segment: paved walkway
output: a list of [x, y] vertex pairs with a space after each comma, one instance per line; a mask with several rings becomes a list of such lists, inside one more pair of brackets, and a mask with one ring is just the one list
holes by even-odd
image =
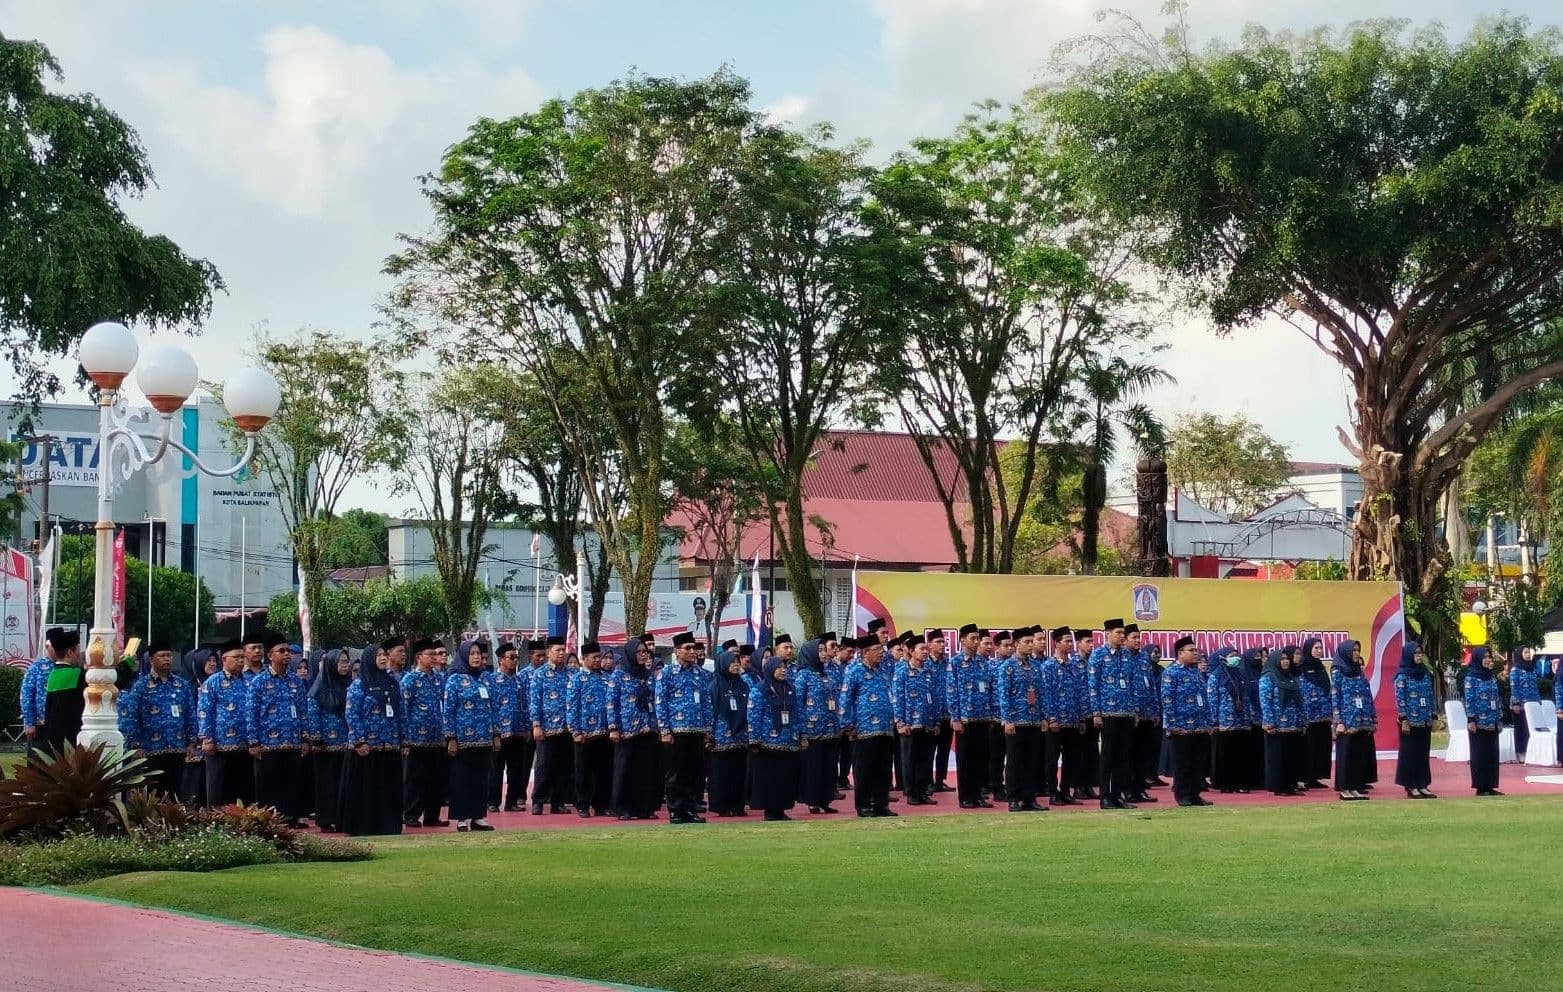
[[600, 992], [617, 987], [352, 947], [160, 911], [34, 891], [0, 888], [0, 987], [31, 992], [82, 992], [89, 989], [123, 992], [473, 992]]
[[[487, 820], [499, 830], [517, 830], [667, 826], [665, 809], [657, 820], [621, 822], [612, 817], [581, 818], [574, 814], [490, 813]], [[1550, 768], [1508, 762], [1500, 767], [1500, 790], [1508, 795], [1563, 795], [1563, 768]], [[1288, 806], [1340, 801], [1337, 793], [1329, 789], [1312, 791], [1297, 797], [1277, 797], [1266, 791], [1227, 795], [1207, 791], [1206, 798], [1219, 805], [1242, 806]], [[1435, 757], [1431, 764], [1433, 775], [1432, 791], [1443, 798], [1472, 798], [1468, 763], [1447, 763]], [[936, 795], [936, 806], [908, 806], [893, 792], [891, 808], [901, 816], [953, 815], [972, 816], [1008, 815], [1005, 803], [999, 803], [995, 810], [961, 810], [954, 792]], [[1407, 801], [1403, 790], [1394, 785], [1396, 758], [1391, 754], [1378, 758], [1379, 781], [1370, 794], [1373, 801]], [[838, 814], [811, 815], [800, 805], [789, 813], [795, 819], [814, 821], [855, 817], [850, 788], [847, 797], [833, 804]], [[1050, 812], [1057, 815], [1115, 815], [1101, 811], [1094, 801], [1075, 806], [1054, 809]], [[1153, 810], [1175, 805], [1169, 789], [1153, 790], [1158, 802], [1144, 809]], [[747, 817], [737, 820], [708, 816], [709, 824], [760, 822], [760, 814], [752, 811]], [[420, 835], [451, 832], [454, 827], [406, 829], [404, 835]], [[953, 786], [957, 775], [953, 764], [948, 782]], [[1525, 781], [1529, 777], [1553, 781]]]

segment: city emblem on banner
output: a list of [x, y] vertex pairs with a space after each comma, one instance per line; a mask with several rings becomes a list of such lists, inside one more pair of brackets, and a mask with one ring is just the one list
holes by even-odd
[[1132, 593], [1133, 612], [1136, 621], [1154, 622], [1160, 620], [1159, 589], [1155, 584], [1147, 583], [1140, 583], [1133, 586]]

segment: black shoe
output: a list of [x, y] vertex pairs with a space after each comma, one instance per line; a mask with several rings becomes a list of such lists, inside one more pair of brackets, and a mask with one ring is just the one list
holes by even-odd
[[1193, 800], [1187, 799], [1178, 799], [1176, 804], [1180, 807], [1193, 807], [1198, 804]]
[[933, 786], [932, 791], [936, 793], [946, 793], [956, 791], [952, 788], [942, 782], [938, 782]]
[[978, 808], [990, 809], [995, 808], [995, 804], [985, 799], [977, 803]]
[[437, 819], [435, 820], [426, 822], [422, 825], [429, 827], [445, 827], [450, 825], [450, 820]]
[[503, 806], [501, 811], [508, 813], [518, 813], [523, 812], [523, 807], [513, 804]]
[[1426, 799], [1438, 799], [1436, 795], [1425, 789], [1422, 789], [1419, 798]]
[[1148, 787], [1162, 788], [1167, 787], [1170, 783], [1159, 777], [1154, 777], [1148, 782]]
[[471, 826], [471, 830], [477, 832], [493, 831], [496, 829], [493, 825], [482, 822], [474, 821]]
[[1198, 806], [1206, 807], [1215, 805], [1213, 802], [1202, 797], [1196, 797], [1193, 801], [1193, 805]]
[[491, 802], [487, 805], [490, 812], [496, 812], [500, 811], [500, 804], [496, 802]]
[[578, 818], [591, 818], [592, 814], [589, 809], [581, 809], [577, 811]]
[[1046, 808], [1041, 806], [1034, 802], [1029, 802], [1027, 803], [1022, 803], [1021, 807], [1022, 811], [1029, 812], [1045, 812]]
[[888, 817], [897, 817], [900, 815], [887, 807], [882, 807], [875, 810], [872, 815], [877, 818]]
[[1017, 801], [1008, 803], [1008, 811], [1012, 813], [1017, 813], [1023, 811], [1023, 807], [1021, 803]]
[[459, 824], [455, 827], [457, 832], [468, 832], [471, 828], [466, 824]]
[[1154, 803], [1159, 801], [1157, 797], [1152, 797], [1143, 791], [1127, 797], [1130, 802], [1137, 803]]
[[1326, 784], [1317, 779], [1313, 779], [1306, 782], [1306, 787], [1311, 790], [1314, 789], [1325, 789], [1329, 787]]
[[1055, 806], [1071, 806], [1080, 805], [1079, 801], [1065, 794], [1060, 794], [1050, 798], [1050, 805]]
[[959, 807], [962, 809], [974, 809], [979, 808], [978, 803], [968, 800], [964, 800], [959, 803]]
[[764, 820], [768, 822], [785, 821], [790, 821], [791, 817], [784, 812], [776, 812], [766, 811], [764, 814]]
[[550, 807], [550, 813], [555, 814], [567, 814], [573, 811], [573, 807], [567, 803], [563, 805], [554, 805]]
[[700, 824], [705, 824], [707, 821], [705, 817], [697, 814], [687, 818], [686, 822]]
[[543, 807], [540, 805], [535, 805], [531, 807], [531, 815], [538, 816], [543, 815]]
[[834, 792], [833, 799], [840, 800], [847, 798], [846, 792], [841, 788], [839, 788]]
[[405, 828], [420, 828], [422, 825], [421, 821], [417, 819], [409, 819], [402, 821]]
[[1105, 810], [1120, 810], [1128, 808], [1121, 800], [1111, 797], [1106, 797], [1099, 800], [1099, 808]]
[[1090, 788], [1079, 790], [1079, 798], [1086, 800], [1100, 800], [1101, 796], [1096, 789]]
[[873, 811], [865, 809], [859, 809], [855, 811], [858, 818], [869, 818], [875, 815]]

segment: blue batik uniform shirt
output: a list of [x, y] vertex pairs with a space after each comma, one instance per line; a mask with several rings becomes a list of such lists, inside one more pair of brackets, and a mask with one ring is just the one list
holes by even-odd
[[442, 721], [447, 740], [453, 740], [459, 748], [491, 747], [497, 731], [493, 708], [493, 694], [484, 679], [466, 672], [446, 676], [443, 680], [444, 690]]
[[572, 734], [583, 735], [589, 738], [605, 735], [608, 731], [608, 695], [610, 687], [609, 676], [605, 673], [581, 668], [574, 672], [567, 686], [567, 726]]
[[198, 735], [203, 744], [209, 741], [219, 750], [245, 749], [249, 746], [247, 726], [248, 684], [242, 675], [229, 676], [220, 670], [204, 682], [198, 694]]
[[893, 736], [895, 732], [892, 693], [893, 674], [882, 660], [877, 668], [870, 669], [865, 662], [858, 661], [849, 666], [845, 677], [841, 702], [843, 727], [852, 727], [857, 737]]
[[953, 655], [948, 673], [946, 695], [950, 718], [955, 721], [966, 722], [990, 721], [996, 717], [992, 676], [987, 659], [979, 655], [967, 655], [963, 652]]
[[300, 748], [304, 741], [307, 689], [303, 681], [289, 671], [279, 676], [268, 670], [252, 679], [248, 688], [248, 735], [250, 745], [266, 750]]
[[1161, 703], [1163, 726], [1169, 734], [1205, 733], [1213, 729], [1210, 709], [1207, 699], [1208, 686], [1205, 676], [1200, 673], [1197, 666], [1188, 666], [1175, 662], [1164, 670], [1161, 679]]
[[413, 746], [444, 746], [445, 733], [442, 723], [443, 695], [440, 680], [433, 671], [425, 672], [416, 669], [403, 675], [400, 685], [405, 712], [402, 721], [404, 743]]
[[128, 750], [139, 750], [151, 755], [183, 752], [196, 745], [198, 732], [195, 695], [188, 681], [175, 673], [161, 679], [151, 672], [138, 678], [119, 703], [119, 728]]
[[1090, 712], [1092, 716], [1136, 716], [1134, 695], [1135, 686], [1142, 674], [1138, 654], [1125, 647], [1115, 649], [1102, 645], [1092, 650], [1087, 662], [1087, 678]]
[[677, 662], [662, 669], [655, 682], [655, 701], [658, 726], [663, 733], [711, 733], [713, 728], [714, 705], [711, 696], [708, 673], [697, 664], [686, 668]]

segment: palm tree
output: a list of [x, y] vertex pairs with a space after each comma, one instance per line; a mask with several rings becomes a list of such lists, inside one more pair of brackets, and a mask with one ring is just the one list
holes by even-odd
[[1085, 433], [1084, 446], [1091, 456], [1084, 478], [1081, 560], [1084, 574], [1095, 574], [1098, 564], [1100, 519], [1107, 497], [1106, 466], [1115, 460], [1122, 433], [1140, 456], [1161, 455], [1166, 442], [1164, 425], [1138, 397], [1155, 386], [1175, 381], [1172, 375], [1160, 367], [1146, 363], [1132, 363], [1117, 354], [1104, 359], [1093, 355], [1087, 360], [1076, 397], [1076, 431]]
[[[1563, 537], [1563, 389], [1539, 390], [1536, 397], [1547, 405], [1538, 404], [1515, 420], [1504, 435], [1505, 469], [1512, 489], [1515, 515], [1522, 525], [1521, 544], [1529, 538], [1540, 542]], [[1549, 568], [1549, 603], [1561, 587], [1558, 567]], [[1527, 552], [1522, 546], [1522, 564], [1535, 565]]]

